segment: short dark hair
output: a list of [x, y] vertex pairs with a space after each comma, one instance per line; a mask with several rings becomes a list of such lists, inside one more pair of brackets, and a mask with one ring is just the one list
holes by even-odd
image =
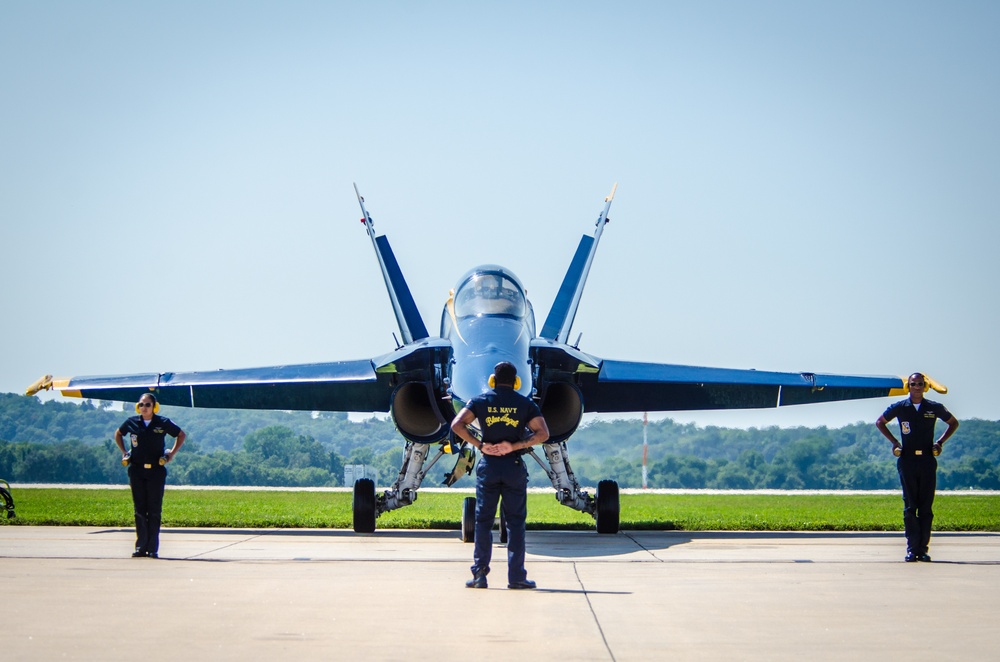
[[516, 367], [511, 363], [507, 361], [504, 361], [497, 364], [494, 368], [494, 377], [497, 384], [512, 386], [514, 385], [517, 375]]
[[915, 377], [922, 381], [926, 381], [925, 375], [919, 372], [916, 372], [909, 375], [908, 380], [907, 379], [908, 384], [913, 381]]
[[139, 399], [140, 401], [145, 396], [149, 396], [152, 400], [154, 404], [158, 404], [158, 401], [155, 395], [151, 392], [146, 392], [141, 395]]

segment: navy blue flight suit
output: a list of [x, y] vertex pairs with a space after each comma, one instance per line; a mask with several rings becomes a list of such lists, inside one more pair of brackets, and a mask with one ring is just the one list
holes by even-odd
[[933, 453], [935, 426], [937, 419], [948, 421], [953, 416], [942, 404], [925, 399], [920, 402], [919, 409], [908, 398], [888, 406], [883, 415], [887, 422], [898, 417], [900, 426], [902, 453], [897, 460], [897, 468], [900, 479], [904, 504], [903, 519], [908, 552], [918, 556], [927, 553], [930, 539], [933, 517], [932, 506], [935, 494], [937, 461]]
[[[525, 559], [525, 544], [528, 472], [522, 457], [523, 451], [501, 456], [482, 455], [477, 466], [474, 564], [471, 569], [474, 575], [480, 570], [489, 571], [492, 552], [492, 530], [499, 500], [505, 517], [508, 531], [507, 555], [508, 567], [508, 584], [516, 584], [526, 580]], [[516, 442], [525, 436], [528, 422], [542, 414], [535, 402], [506, 386], [498, 387], [470, 400], [466, 406], [478, 419], [482, 433], [482, 443], [486, 445], [505, 441]]]
[[134, 506], [137, 538], [135, 551], [139, 554], [157, 554], [158, 550], [163, 498], [167, 469], [158, 463], [165, 453], [165, 435], [177, 437], [182, 430], [169, 419], [155, 414], [147, 426], [141, 416], [130, 417], [119, 428], [131, 457], [128, 469], [129, 480]]

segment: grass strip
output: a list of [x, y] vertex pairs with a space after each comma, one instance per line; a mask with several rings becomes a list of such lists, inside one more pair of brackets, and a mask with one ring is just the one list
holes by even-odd
[[[844, 531], [902, 531], [902, 501], [899, 495], [695, 494], [621, 494], [621, 529], [626, 530]], [[164, 501], [163, 526], [174, 527], [292, 528], [352, 528], [352, 494], [348, 492], [201, 490], [169, 488]], [[0, 525], [40, 525], [134, 527], [131, 498], [128, 490], [19, 488], [14, 493], [17, 518], [0, 520]], [[1000, 531], [1000, 495], [937, 495], [934, 508], [935, 531]], [[459, 529], [464, 493], [434, 493], [421, 493], [416, 504], [381, 515], [378, 520], [379, 529]], [[529, 529], [593, 529], [593, 517], [561, 506], [551, 494], [531, 493], [528, 501]]]

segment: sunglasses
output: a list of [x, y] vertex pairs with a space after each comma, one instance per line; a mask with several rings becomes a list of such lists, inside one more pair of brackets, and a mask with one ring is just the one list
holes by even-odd
[[154, 404], [146, 402], [148, 403], [139, 403], [138, 406], [142, 408], [150, 407], [154, 406], [152, 405]]
[[909, 384], [909, 387], [924, 387], [926, 383], [922, 382], [914, 382]]

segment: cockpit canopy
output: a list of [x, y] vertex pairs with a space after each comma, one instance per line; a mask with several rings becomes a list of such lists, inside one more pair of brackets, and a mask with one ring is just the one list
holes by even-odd
[[534, 315], [531, 303], [527, 299], [520, 281], [513, 273], [501, 266], [491, 264], [477, 267], [466, 273], [460, 280], [442, 313], [441, 337], [450, 338], [456, 327], [484, 317], [490, 317], [514, 321], [528, 332], [528, 338], [534, 337], [535, 329]]
[[455, 314], [457, 318], [484, 315], [508, 315], [515, 318], [523, 318], [528, 309], [522, 288], [513, 276], [499, 268], [487, 270], [477, 270], [467, 277], [459, 286], [455, 294]]

